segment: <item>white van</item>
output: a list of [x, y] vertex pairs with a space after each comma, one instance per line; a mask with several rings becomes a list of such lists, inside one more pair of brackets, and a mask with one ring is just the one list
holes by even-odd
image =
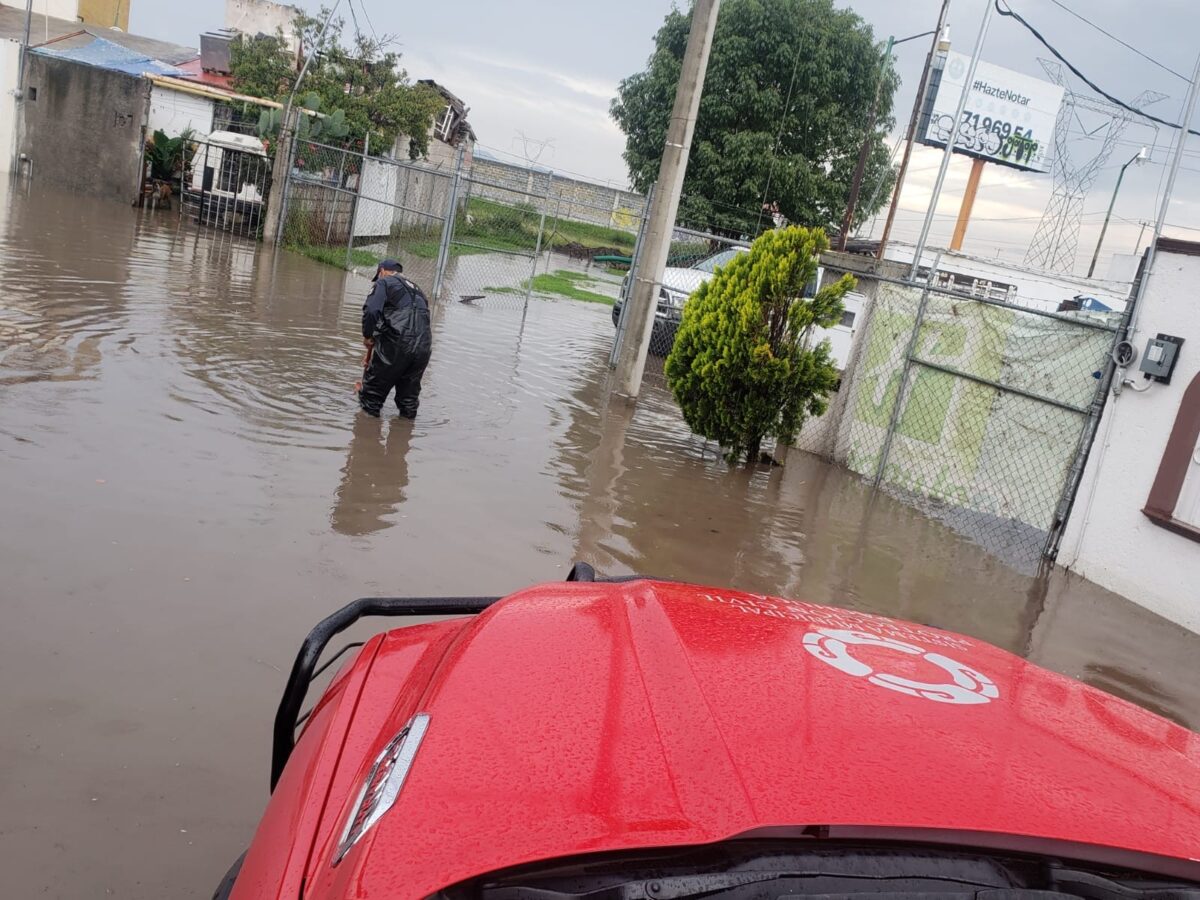
[[827, 329], [817, 329], [815, 335], [816, 342], [827, 338], [830, 342], [831, 356], [839, 371], [844, 372], [848, 363], [866, 298], [863, 294], [851, 291], [846, 293], [843, 298], [844, 309], [840, 322]]
[[270, 166], [262, 139], [254, 136], [225, 131], [215, 131], [200, 142], [192, 160], [191, 191], [241, 203], [260, 204], [264, 201]]

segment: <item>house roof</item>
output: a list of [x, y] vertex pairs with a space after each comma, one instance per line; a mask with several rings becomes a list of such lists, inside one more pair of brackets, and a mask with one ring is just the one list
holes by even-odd
[[466, 108], [463, 101], [446, 88], [432, 79], [420, 79], [417, 83], [421, 85], [429, 86], [440, 93], [451, 105], [455, 107], [460, 114], [465, 114]]
[[1160, 237], [1157, 242], [1158, 251], [1183, 255], [1200, 256], [1200, 243], [1192, 241], [1164, 237]]
[[191, 81], [224, 91], [230, 92], [234, 90], [231, 76], [211, 71], [206, 71], [203, 67], [201, 58], [197, 57], [196, 59], [183, 63], [178, 67], [182, 72], [184, 77]]
[[165, 62], [101, 37], [85, 32], [79, 32], [33, 48], [32, 52], [40, 55], [64, 59], [103, 69], [122, 72], [136, 76], [148, 74], [176, 76], [184, 74], [182, 70]]
[[[31, 42], [41, 42], [58, 38], [77, 32], [83, 27], [79, 22], [45, 16], [34, 12], [31, 21]], [[9, 5], [0, 5], [0, 40], [22, 41], [24, 37], [26, 15], [24, 7], [19, 8]]]
[[[128, 33], [121, 30], [84, 25], [79, 22], [42, 15], [35, 12], [32, 17], [30, 40], [33, 45], [45, 44], [72, 35], [85, 33], [119, 45], [130, 51], [172, 66], [176, 66], [199, 56], [197, 49]], [[24, 5], [0, 4], [0, 38], [20, 42], [24, 37], [26, 16]]]

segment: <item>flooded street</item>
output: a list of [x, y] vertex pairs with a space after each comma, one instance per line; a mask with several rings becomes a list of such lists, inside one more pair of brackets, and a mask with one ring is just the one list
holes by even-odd
[[534, 300], [523, 317], [519, 297], [461, 303], [453, 295], [434, 309], [434, 351], [416, 424], [359, 417], [351, 390], [360, 354], [359, 313], [367, 281], [294, 255], [194, 230], [172, 213], [148, 213], [42, 191], [0, 201], [0, 609], [0, 857], [8, 863], [5, 897], [207, 898], [230, 863], [244, 850], [267, 798], [271, 722], [286, 673], [303, 634], [331, 610], [363, 595], [497, 594], [564, 576], [575, 558], [608, 575], [635, 572], [777, 594], [906, 618], [979, 637], [1200, 729], [1200, 638], [1061, 571], [1041, 581], [1015, 573], [951, 531], [814, 458], [794, 452], [781, 469], [731, 470], [685, 428], [669, 395], [652, 388], [633, 414], [606, 402], [611, 310], [599, 304]]

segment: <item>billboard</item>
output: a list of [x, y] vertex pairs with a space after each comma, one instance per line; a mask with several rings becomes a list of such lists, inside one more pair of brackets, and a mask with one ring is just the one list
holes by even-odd
[[[1046, 172], [1049, 168], [1055, 124], [1064, 94], [1063, 87], [980, 60], [968, 95], [954, 148], [956, 152], [1027, 171]], [[950, 51], [941, 70], [935, 70], [918, 137], [920, 143], [945, 148], [953, 125], [953, 120], [970, 62], [966, 55]]]

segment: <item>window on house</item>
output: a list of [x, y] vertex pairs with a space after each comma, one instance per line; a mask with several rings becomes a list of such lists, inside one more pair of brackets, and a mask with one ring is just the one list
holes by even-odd
[[438, 118], [435, 124], [435, 134], [444, 141], [449, 141], [452, 135], [454, 119], [454, 110], [452, 106], [447, 105]]
[[28, 87], [28, 99], [32, 102], [36, 102], [37, 98], [38, 91], [36, 87]]
[[1198, 440], [1190, 457], [1184, 480], [1176, 506], [1174, 517], [1200, 530], [1200, 440]]
[[1196, 541], [1200, 541], [1200, 373], [1193, 378], [1184, 394], [1149, 497], [1142, 512], [1156, 524]]

